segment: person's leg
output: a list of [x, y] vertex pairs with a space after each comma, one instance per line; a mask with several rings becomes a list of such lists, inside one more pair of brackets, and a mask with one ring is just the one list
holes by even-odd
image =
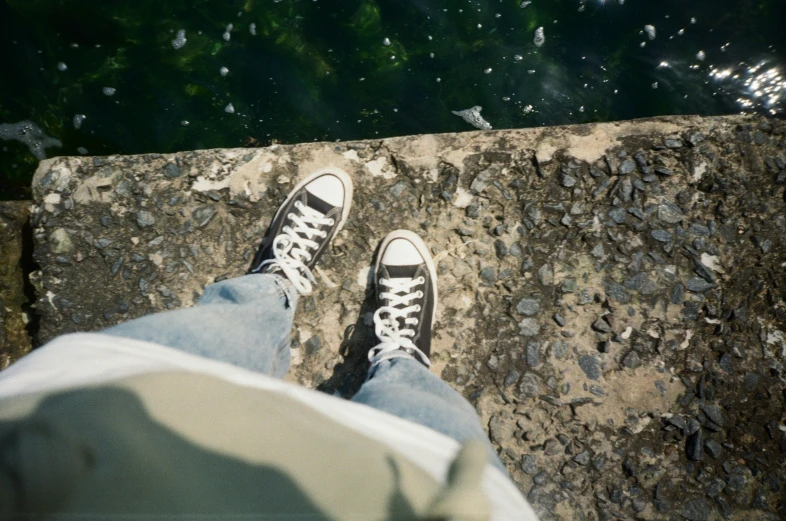
[[474, 408], [456, 391], [429, 371], [430, 359], [431, 330], [436, 314], [437, 292], [436, 270], [427, 245], [415, 234], [404, 229], [389, 234], [382, 242], [374, 267], [374, 276], [379, 307], [374, 314], [375, 332], [381, 343], [368, 352], [371, 363], [369, 378], [354, 397], [353, 401], [365, 404], [438, 431], [462, 443], [470, 439], [480, 439], [488, 448], [491, 462], [501, 470], [505, 470], [491, 444]]
[[485, 443], [488, 448], [492, 464], [507, 473], [479, 420], [477, 413], [471, 404], [455, 390], [431, 372], [421, 363], [411, 357], [397, 357], [380, 361], [370, 372], [371, 376], [354, 396], [352, 400], [375, 408], [405, 419], [428, 427], [463, 443], [470, 439], [478, 439]]
[[314, 172], [296, 185], [276, 212], [268, 232], [251, 264], [248, 275], [220, 282], [207, 287], [197, 307], [146, 316], [105, 330], [106, 334], [154, 342], [281, 378], [288, 372], [290, 361], [290, 336], [298, 293], [309, 294], [315, 281], [312, 271], [332, 240], [347, 220], [353, 192], [352, 180], [345, 171], [329, 167]]
[[290, 361], [290, 337], [298, 294], [287, 280], [279, 276], [267, 274], [252, 274], [219, 282], [206, 288], [197, 306], [190, 308], [148, 315], [104, 330], [105, 334], [153, 342], [277, 377], [282, 377], [288, 372]]

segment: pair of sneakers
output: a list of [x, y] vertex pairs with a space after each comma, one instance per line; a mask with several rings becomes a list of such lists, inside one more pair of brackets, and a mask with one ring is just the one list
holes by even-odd
[[[431, 331], [436, 311], [437, 285], [435, 268], [427, 246], [419, 236], [407, 230], [397, 230], [387, 235], [382, 243], [374, 263], [374, 277], [377, 307], [373, 317], [376, 335], [381, 343], [369, 350], [369, 359], [373, 365], [384, 359], [403, 357], [412, 357], [429, 367]], [[273, 273], [287, 278], [299, 293], [305, 295], [311, 293], [315, 280], [313, 271], [331, 241], [341, 229], [348, 218], [353, 192], [352, 180], [347, 173], [337, 168], [325, 168], [311, 174], [294, 188], [276, 213], [269, 230], [251, 265], [249, 273]]]

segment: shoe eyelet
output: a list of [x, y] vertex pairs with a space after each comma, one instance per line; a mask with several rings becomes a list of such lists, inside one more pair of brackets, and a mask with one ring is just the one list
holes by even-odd
[[418, 283], [423, 284], [425, 282], [425, 278], [422, 276], [418, 278]]
[[415, 320], [414, 318], [414, 324], [412, 325], [417, 326], [419, 324], [419, 320], [416, 318]]
[[419, 298], [423, 298], [424, 295], [422, 291], [418, 291], [416, 294], [416, 297]]
[[331, 218], [330, 220], [329, 218], [328, 224], [329, 226], [333, 226], [335, 224], [335, 220]]
[[421, 307], [420, 305], [416, 305], [416, 309], [415, 310], [416, 312], [420, 312], [421, 311]]

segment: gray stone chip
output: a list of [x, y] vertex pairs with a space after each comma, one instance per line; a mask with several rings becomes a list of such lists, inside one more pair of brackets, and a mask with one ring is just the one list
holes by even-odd
[[619, 175], [628, 175], [632, 173], [636, 168], [636, 164], [634, 160], [630, 159], [625, 159], [619, 167], [618, 171]]
[[527, 316], [534, 316], [539, 312], [540, 308], [540, 304], [538, 300], [529, 298], [525, 298], [520, 300], [516, 308], [518, 313]]
[[689, 521], [709, 521], [709, 516], [712, 511], [712, 507], [708, 500], [701, 498], [694, 498], [685, 503], [680, 513], [682, 517]]
[[676, 224], [681, 222], [684, 218], [682, 211], [675, 205], [668, 203], [664, 203], [658, 206], [658, 218], [662, 221], [671, 224]]
[[579, 365], [584, 372], [587, 377], [592, 380], [597, 380], [601, 377], [601, 372], [599, 360], [595, 356], [589, 355], [582, 355], [579, 359]]
[[520, 334], [523, 336], [530, 337], [538, 335], [540, 331], [540, 327], [536, 319], [530, 318], [524, 318], [519, 324]]
[[140, 228], [146, 228], [154, 225], [156, 221], [153, 215], [148, 211], [144, 210], [140, 210], [137, 214], [137, 218], [136, 219], [137, 223]]
[[685, 283], [685, 288], [692, 292], [699, 293], [704, 292], [715, 287], [715, 284], [710, 283], [702, 278], [698, 277], [693, 277]]
[[672, 234], [664, 230], [656, 229], [651, 232], [652, 238], [660, 242], [666, 243], [670, 242], [672, 238]]

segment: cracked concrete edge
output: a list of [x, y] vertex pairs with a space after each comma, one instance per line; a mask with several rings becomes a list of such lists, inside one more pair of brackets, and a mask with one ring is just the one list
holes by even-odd
[[4, 369], [31, 350], [32, 344], [27, 330], [28, 316], [23, 307], [28, 300], [25, 294], [22, 264], [23, 250], [23, 228], [28, 223], [30, 206], [30, 201], [1, 201], [0, 206], [0, 370]]

